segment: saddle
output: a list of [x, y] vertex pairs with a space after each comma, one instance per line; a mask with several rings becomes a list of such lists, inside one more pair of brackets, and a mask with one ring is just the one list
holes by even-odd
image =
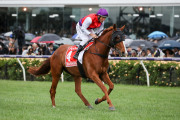
[[87, 43], [85, 48], [80, 52], [78, 59], [74, 59], [73, 57], [75, 54], [78, 48], [79, 47], [75, 45], [68, 48], [68, 49], [65, 56], [65, 63], [66, 67], [73, 67], [77, 66], [79, 70], [79, 73], [80, 71], [82, 77], [86, 78], [86, 77], [83, 67], [83, 62], [82, 64], [83, 60], [83, 56], [84, 54], [94, 42], [92, 41], [91, 41]]
[[84, 73], [83, 66], [83, 62], [82, 64], [83, 60], [83, 56], [84, 54], [94, 42], [92, 41], [91, 41], [87, 43], [85, 48], [81, 51], [79, 55], [78, 60], [73, 58], [73, 57], [75, 54], [77, 50], [78, 46], [74, 45], [75, 46], [70, 46], [67, 50], [65, 57], [65, 66], [68, 67], [73, 67], [77, 66], [82, 76], [82, 77], [86, 77]]

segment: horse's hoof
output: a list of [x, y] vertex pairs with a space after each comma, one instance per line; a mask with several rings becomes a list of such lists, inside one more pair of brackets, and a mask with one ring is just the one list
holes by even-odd
[[96, 105], [100, 103], [98, 103], [98, 97], [95, 101], [95, 103]]
[[109, 107], [109, 110], [114, 111], [115, 109], [115, 107]]
[[53, 105], [53, 108], [55, 108], [57, 107]]
[[90, 104], [88, 107], [89, 109], [93, 109], [93, 108]]

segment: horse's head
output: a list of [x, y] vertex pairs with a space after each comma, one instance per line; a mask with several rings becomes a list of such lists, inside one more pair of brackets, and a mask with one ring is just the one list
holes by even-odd
[[123, 32], [122, 32], [125, 27], [125, 25], [119, 29], [119, 27], [118, 29], [114, 23], [113, 27], [112, 40], [111, 38], [110, 45], [111, 47], [116, 48], [121, 51], [121, 52], [126, 54], [127, 53], [126, 48], [123, 41], [125, 41], [125, 36]]

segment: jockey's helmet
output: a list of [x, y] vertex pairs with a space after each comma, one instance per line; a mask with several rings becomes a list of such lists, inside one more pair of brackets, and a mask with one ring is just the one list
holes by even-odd
[[102, 8], [100, 8], [97, 13], [97, 15], [104, 17], [108, 17], [108, 13], [106, 9]]

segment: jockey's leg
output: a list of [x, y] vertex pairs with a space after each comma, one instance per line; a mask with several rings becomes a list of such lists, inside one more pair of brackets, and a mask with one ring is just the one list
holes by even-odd
[[76, 52], [76, 53], [73, 57], [73, 58], [78, 59], [78, 57], [79, 53], [85, 48], [81, 45], [80, 44]]
[[89, 40], [89, 38], [84, 36], [85, 35], [81, 35], [85, 38], [83, 39], [82, 40], [82, 41], [79, 46], [76, 53], [73, 57], [73, 58], [78, 59], [78, 56], [80, 52], [84, 49], [85, 45]]
[[[76, 26], [77, 33], [81, 40], [82, 40], [75, 55], [74, 54], [73, 58], [78, 59], [78, 56], [80, 52], [84, 49], [85, 45], [92, 37], [89, 35], [87, 35], [82, 31], [80, 26], [79, 25], [78, 23]], [[91, 32], [92, 32], [92, 30], [88, 30]]]

